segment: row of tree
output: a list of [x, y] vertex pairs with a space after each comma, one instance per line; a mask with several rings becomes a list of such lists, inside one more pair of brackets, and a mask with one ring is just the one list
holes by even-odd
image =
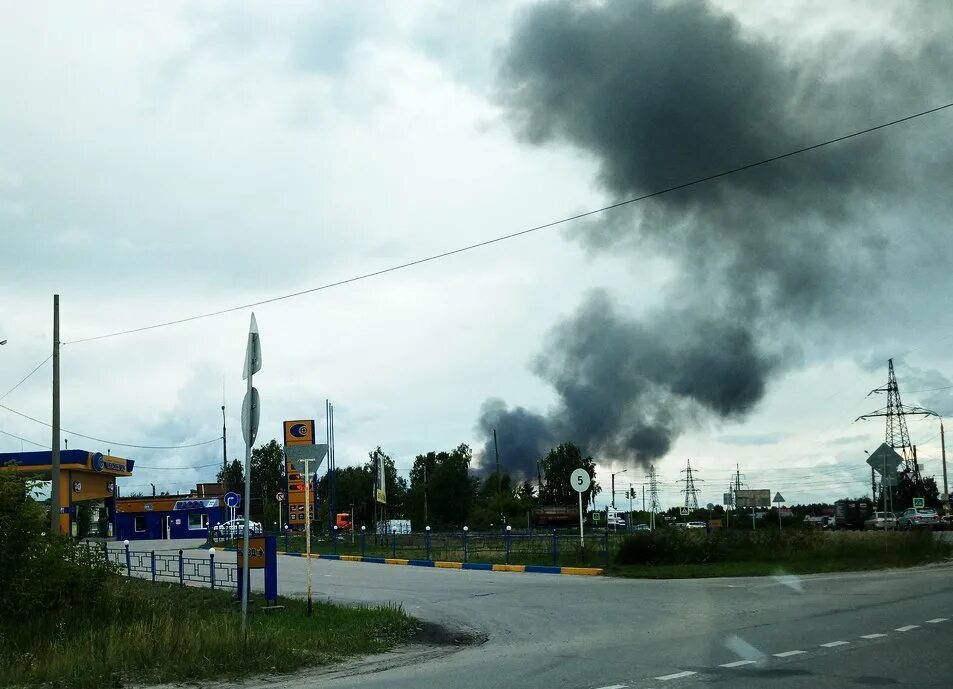
[[[469, 527], [480, 529], [508, 522], [522, 523], [533, 508], [540, 505], [576, 505], [576, 493], [568, 483], [573, 469], [585, 468], [593, 478], [591, 487], [582, 497], [588, 506], [601, 491], [591, 456], [585, 456], [573, 443], [564, 443], [550, 450], [540, 461], [542, 477], [538, 483], [516, 480], [506, 472], [480, 473], [474, 470], [472, 449], [464, 443], [449, 451], [434, 451], [416, 456], [408, 478], [398, 475], [393, 459], [379, 447], [368, 453], [368, 460], [361, 465], [336, 468], [334, 474], [334, 512], [354, 512], [356, 524], [371, 527], [377, 519], [410, 519], [415, 528], [429, 523], [434, 529]], [[283, 448], [275, 439], [252, 450], [252, 512], [269, 527], [283, 522], [276, 494], [285, 489]], [[237, 458], [219, 471], [217, 479], [228, 490], [242, 493], [244, 489], [244, 466]], [[330, 523], [329, 474], [325, 470], [318, 479], [316, 489], [321, 523]], [[384, 464], [386, 505], [376, 504], [374, 493], [377, 460]]]

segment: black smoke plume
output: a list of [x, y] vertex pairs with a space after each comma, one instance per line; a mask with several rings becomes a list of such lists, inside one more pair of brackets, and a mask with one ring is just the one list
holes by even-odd
[[[948, 227], [923, 210], [950, 196], [944, 191], [951, 169], [948, 113], [931, 121], [866, 136], [627, 207], [576, 228], [571, 236], [592, 251], [626, 252], [636, 262], [647, 253], [666, 255], [677, 267], [663, 305], [647, 313], [628, 313], [605, 291], [590, 295], [572, 316], [555, 326], [533, 368], [556, 389], [558, 404], [544, 415], [489, 399], [478, 422], [483, 433], [495, 427], [505, 440], [507, 466], [532, 476], [538, 455], [555, 442], [574, 440], [599, 458], [646, 463], [664, 456], [685, 427], [713, 419], [742, 419], [764, 396], [772, 375], [790, 365], [819, 334], [868, 319], [879, 303], [870, 297], [925, 255], [899, 240], [914, 235], [909, 228], [898, 228], [900, 207], [917, 216], [919, 237], [935, 240], [927, 246], [949, 258]], [[500, 97], [520, 137], [534, 145], [569, 144], [590, 154], [598, 164], [600, 184], [615, 201], [753, 162], [950, 100], [952, 9], [942, 3], [904, 4], [896, 26], [907, 29], [909, 40], [871, 46], [839, 34], [807, 46], [782, 46], [747, 33], [736, 20], [706, 2], [608, 0], [596, 4], [560, 0], [530, 7], [515, 29], [502, 66]]]

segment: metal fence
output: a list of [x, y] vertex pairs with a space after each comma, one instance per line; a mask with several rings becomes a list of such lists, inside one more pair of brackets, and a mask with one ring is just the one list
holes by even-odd
[[238, 577], [236, 563], [222, 562], [211, 553], [203, 557], [186, 557], [182, 549], [175, 552], [135, 551], [126, 546], [121, 549], [110, 549], [105, 543], [100, 547], [87, 544], [87, 547], [101, 554], [107, 561], [116, 565], [130, 577], [146, 578], [156, 582], [205, 585], [214, 588], [238, 590]]
[[[382, 536], [367, 532], [341, 533], [312, 533], [311, 552], [340, 555], [359, 555], [423, 560], [523, 564], [607, 566], [627, 533], [596, 531], [585, 534], [585, 543], [581, 545], [578, 533], [554, 531], [544, 532], [423, 532]], [[299, 533], [279, 534], [278, 543], [286, 552], [300, 552], [305, 550], [304, 536]]]

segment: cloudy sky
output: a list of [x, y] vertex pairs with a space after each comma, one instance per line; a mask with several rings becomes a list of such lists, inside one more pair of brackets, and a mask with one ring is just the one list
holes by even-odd
[[[61, 294], [63, 427], [105, 442], [65, 434], [70, 447], [111, 451], [139, 462], [126, 490], [181, 489], [213, 477], [222, 452], [220, 442], [179, 450], [144, 450], [126, 445], [187, 445], [219, 437], [225, 399], [229, 458], [240, 456], [241, 366], [250, 310], [105, 339], [79, 340], [254, 302], [331, 283], [555, 220], [949, 103], [953, 14], [945, 3], [878, 2], [628, 2], [595, 3], [413, 2], [297, 3], [7, 4], [0, 30], [0, 340], [0, 397], [50, 354], [52, 293]], [[616, 484], [642, 486], [647, 462], [657, 463], [666, 504], [676, 504], [679, 472], [689, 458], [702, 480], [701, 502], [719, 502], [737, 462], [749, 486], [781, 491], [793, 503], [870, 491], [863, 451], [882, 442], [883, 424], [852, 420], [885, 402], [866, 393], [886, 380], [886, 358], [894, 356], [904, 400], [952, 415], [953, 387], [950, 235], [953, 109], [870, 135], [639, 204], [400, 271], [256, 308], [265, 363], [256, 381], [263, 403], [260, 440], [279, 436], [282, 419], [322, 417], [326, 397], [335, 403], [338, 465], [357, 464], [378, 444], [406, 471], [417, 453], [468, 443], [481, 454], [488, 428], [497, 427], [504, 466], [531, 468], [539, 446], [574, 439], [595, 456], [604, 486], [610, 470], [628, 469]], [[0, 401], [0, 405], [49, 421], [49, 362]], [[0, 407], [0, 452], [50, 444], [49, 428]], [[913, 420], [910, 429], [927, 473], [940, 475], [938, 423]]]

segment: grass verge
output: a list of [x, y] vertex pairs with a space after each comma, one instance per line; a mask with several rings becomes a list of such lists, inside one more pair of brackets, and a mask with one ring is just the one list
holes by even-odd
[[260, 609], [264, 602], [254, 594], [249, 606], [248, 642], [242, 640], [238, 605], [231, 593], [108, 576], [103, 582], [106, 605], [98, 604], [93, 611], [72, 610], [67, 618], [37, 619], [15, 625], [0, 623], [0, 686], [61, 686], [82, 689], [123, 686], [128, 683], [151, 683], [235, 678], [256, 674], [286, 673], [303, 667], [326, 664], [348, 656], [384, 651], [410, 636], [416, 630], [416, 622], [397, 607], [345, 607], [324, 603], [315, 604], [312, 618], [307, 616], [304, 601], [280, 599], [284, 609], [266, 613]]
[[934, 539], [930, 533], [839, 532], [834, 533], [796, 532], [788, 534], [745, 534], [731, 538], [671, 532], [656, 532], [652, 534], [637, 534], [624, 543], [614, 562], [606, 571], [608, 575], [633, 578], [698, 578], [856, 571], [915, 566], [948, 560], [953, 554], [953, 544]]

